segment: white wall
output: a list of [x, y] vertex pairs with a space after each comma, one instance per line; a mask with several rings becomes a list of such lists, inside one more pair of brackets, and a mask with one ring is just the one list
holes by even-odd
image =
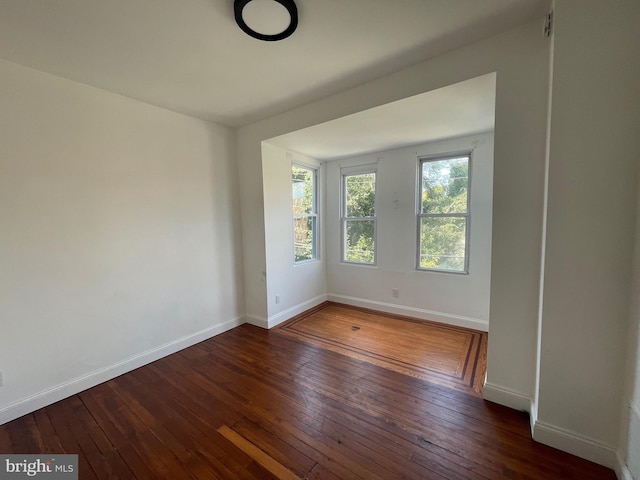
[[[336, 301], [488, 331], [489, 325], [489, 300], [491, 257], [491, 224], [493, 165], [493, 132], [408, 147], [327, 162], [326, 215], [326, 240], [329, 298]], [[416, 271], [417, 244], [416, 200], [418, 157], [471, 150], [471, 193], [469, 275]], [[377, 266], [364, 266], [341, 263], [340, 207], [341, 168], [377, 163]], [[400, 290], [397, 298], [392, 297], [392, 287]]]
[[[299, 153], [286, 151], [274, 145], [262, 143], [262, 160], [264, 203], [266, 263], [267, 319], [258, 320], [254, 317], [250, 321], [264, 327], [271, 327], [326, 300], [326, 264], [322, 247], [324, 243], [322, 239], [325, 224], [322, 204], [324, 179], [323, 170], [319, 162]], [[292, 161], [318, 168], [319, 219], [318, 224], [319, 241], [318, 260], [294, 264], [291, 170]], [[276, 304], [276, 296], [279, 296], [280, 302]]]
[[632, 255], [636, 217], [640, 112], [640, 58], [637, 52], [637, 42], [640, 37], [640, 3], [635, 0], [622, 0], [612, 3], [595, 0], [563, 0], [556, 2], [550, 136], [547, 224], [543, 296], [541, 317], [540, 372], [538, 414], [534, 427], [534, 438], [613, 467], [618, 441], [628, 327]]
[[627, 468], [634, 480], [640, 479], [640, 190], [639, 188], [637, 204], [635, 242], [633, 268], [632, 296], [629, 328], [628, 335], [628, 352], [625, 388], [622, 405], [620, 447], [618, 451], [620, 459], [620, 470]]
[[[616, 469], [619, 478], [638, 480], [640, 476], [640, 189], [637, 190], [634, 253], [632, 267], [632, 276], [629, 326], [627, 334], [627, 364], [623, 397], [622, 401], [620, 437], [618, 452], [619, 463]], [[625, 115], [631, 115], [626, 120], [626, 136], [624, 142], [631, 147], [630, 150], [635, 157], [635, 164], [640, 163], [640, 149], [638, 145], [637, 126], [640, 122], [640, 82], [636, 80], [640, 75], [640, 57], [636, 54], [628, 58], [628, 71], [625, 84], [631, 97], [635, 95], [635, 100], [618, 107], [625, 111]], [[626, 22], [621, 24], [628, 28], [635, 29], [635, 38], [640, 37], [640, 18], [639, 5], [635, 4], [635, 13], [621, 12], [626, 18]], [[635, 45], [632, 43], [627, 45], [627, 56]], [[616, 25], [621, 23], [616, 20]], [[635, 128], [636, 132], [630, 131]]]
[[234, 131], [0, 60], [0, 368], [4, 374], [4, 386], [0, 387], [0, 424], [242, 322], [241, 258], [237, 178], [234, 162]]

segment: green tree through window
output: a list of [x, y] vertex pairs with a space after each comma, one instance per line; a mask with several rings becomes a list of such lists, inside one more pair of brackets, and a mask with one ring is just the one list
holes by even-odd
[[298, 263], [315, 259], [317, 258], [317, 217], [316, 170], [311, 168], [304, 167], [296, 165], [292, 165], [292, 202], [294, 229], [294, 262]]
[[343, 261], [355, 263], [375, 264], [375, 240], [376, 218], [375, 206], [376, 188], [376, 172], [368, 172], [359, 174], [343, 175]]
[[435, 159], [421, 159], [420, 164], [421, 183], [420, 188], [420, 203], [418, 215], [419, 241], [419, 253], [418, 268], [423, 269], [456, 272], [467, 272], [468, 258], [468, 246], [467, 237], [469, 218], [469, 155]]

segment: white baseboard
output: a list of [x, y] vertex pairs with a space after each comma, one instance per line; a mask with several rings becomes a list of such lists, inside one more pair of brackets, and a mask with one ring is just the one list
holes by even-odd
[[328, 294], [327, 300], [370, 309], [432, 321], [487, 332], [489, 326], [488, 321], [474, 318], [412, 307], [365, 299], [334, 294]]
[[619, 452], [616, 456], [616, 465], [614, 469], [618, 480], [634, 480], [629, 469]]
[[11, 404], [0, 408], [0, 425], [15, 419], [66, 398], [157, 360], [243, 324], [245, 318], [238, 318], [216, 325], [133, 356], [114, 364], [110, 365], [42, 391]]
[[272, 328], [295, 316], [320, 304], [327, 301], [327, 295], [323, 294], [314, 298], [296, 305], [274, 315], [268, 317], [268, 328]]
[[640, 480], [640, 411], [635, 403], [628, 403], [628, 415], [624, 420], [629, 423], [625, 433], [626, 439], [622, 442], [618, 451], [618, 463], [615, 469], [619, 479], [630, 480]]
[[616, 470], [618, 463], [618, 455], [615, 447], [603, 443], [574, 432], [550, 425], [540, 421], [536, 421], [533, 426], [533, 437], [535, 441], [558, 449], [588, 460]]
[[268, 321], [266, 318], [256, 315], [250, 314], [245, 317], [245, 319], [246, 323], [259, 327], [266, 329], [270, 328], [269, 327], [268, 325]]
[[537, 420], [534, 406], [530, 397], [526, 395], [498, 385], [486, 382], [483, 391], [483, 399], [521, 411], [529, 412], [531, 416], [531, 428], [532, 438], [538, 442], [580, 457], [616, 470], [619, 480], [633, 480], [628, 472], [624, 477], [624, 463], [614, 447], [573, 432]]
[[531, 412], [531, 398], [525, 394], [510, 389], [505, 387], [486, 382], [483, 388], [483, 399], [520, 411]]

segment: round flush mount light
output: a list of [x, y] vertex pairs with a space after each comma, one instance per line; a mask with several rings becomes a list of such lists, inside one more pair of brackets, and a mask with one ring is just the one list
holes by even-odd
[[293, 0], [234, 0], [234, 11], [235, 19], [239, 27], [247, 34], [257, 39], [265, 41], [275, 41], [284, 39], [288, 37], [296, 30], [298, 22], [298, 15], [297, 8]]

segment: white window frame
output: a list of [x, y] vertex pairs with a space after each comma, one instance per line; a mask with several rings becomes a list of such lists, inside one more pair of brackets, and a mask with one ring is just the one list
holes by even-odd
[[[418, 182], [417, 195], [417, 216], [416, 269], [420, 271], [465, 275], [469, 275], [470, 245], [471, 215], [472, 158], [472, 151], [461, 151], [463, 152], [450, 153], [418, 157], [418, 173], [417, 178]], [[466, 157], [468, 165], [467, 190], [467, 207], [465, 213], [445, 214], [430, 214], [422, 213], [422, 172], [424, 163], [440, 161], [462, 157]], [[465, 248], [464, 271], [435, 268], [427, 268], [421, 267], [421, 230], [422, 218], [465, 218]]]
[[[293, 255], [294, 265], [298, 265], [318, 261], [319, 259], [319, 229], [320, 217], [318, 211], [318, 179], [318, 167], [304, 164], [296, 162], [292, 162], [291, 167], [291, 175], [294, 167], [312, 171], [312, 213], [296, 214], [293, 210], [292, 204], [292, 223]], [[297, 218], [314, 218], [312, 234], [312, 258], [299, 260], [296, 260], [295, 235], [295, 226]], [[292, 201], [293, 199], [293, 180], [291, 177], [292, 187]]]
[[[340, 208], [341, 230], [341, 263], [350, 265], [373, 266], [377, 266], [377, 229], [378, 197], [378, 178], [377, 165], [363, 165], [365, 166], [347, 167], [341, 169], [341, 203]], [[346, 214], [347, 207], [346, 202], [347, 197], [346, 184], [346, 178], [350, 176], [364, 175], [365, 174], [375, 174], [375, 186], [374, 193], [375, 197], [374, 204], [374, 211], [375, 215], [371, 217], [347, 217]], [[373, 262], [361, 262], [346, 259], [346, 229], [348, 221], [373, 221], [373, 240], [374, 244], [373, 255]]]

